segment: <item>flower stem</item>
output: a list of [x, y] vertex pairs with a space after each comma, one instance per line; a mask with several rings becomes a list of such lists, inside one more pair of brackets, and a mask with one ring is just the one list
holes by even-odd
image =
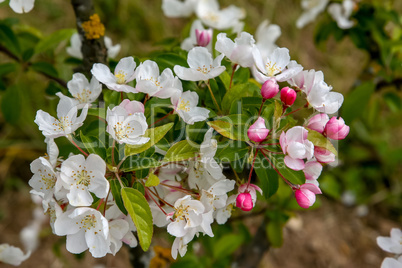
[[152, 126], [156, 124], [166, 118], [170, 115], [173, 114], [174, 110], [171, 111], [167, 114], [161, 118], [151, 124], [150, 126]]
[[70, 135], [69, 134], [68, 139], [81, 153], [82, 153], [87, 157], [88, 157], [88, 153], [87, 153], [78, 146], [73, 139], [74, 138]]
[[284, 117], [285, 117], [298, 111], [299, 111], [305, 107], [301, 107], [297, 109], [284, 115], [281, 116]]
[[232, 72], [230, 82], [229, 89], [231, 89], [234, 75], [236, 69], [238, 65], [239, 64], [234, 64], [232, 68]]
[[267, 99], [263, 99], [261, 105], [259, 109], [258, 116], [260, 116], [262, 111], [263, 106], [266, 100]]
[[115, 163], [114, 154], [115, 145], [115, 141], [113, 138], [112, 149], [111, 157], [112, 159], [112, 164], [114, 167]]
[[210, 86], [209, 79], [207, 85], [207, 86], [210, 92], [212, 98], [216, 107], [217, 107], [219, 113], [222, 115], [223, 113], [220, 108], [214, 95]]
[[168, 216], [166, 212], [161, 206], [159, 203], [159, 202], [156, 201], [152, 195], [149, 189], [145, 187], [146, 188], [144, 188], [149, 197], [150, 197], [162, 212], [167, 216]]
[[268, 161], [273, 168], [284, 181], [293, 189], [294, 187], [294, 185], [285, 178], [273, 164], [271, 160], [266, 155], [263, 151], [262, 149], [261, 152], [263, 155]]
[[125, 187], [120, 178], [117, 172], [115, 172], [115, 175], [118, 180], [122, 189], [123, 188]]
[[248, 179], [247, 188], [249, 187], [251, 179], [252, 173], [254, 166], [256, 157], [258, 153], [259, 149], [257, 147], [253, 160], [252, 165], [250, 171], [250, 173]]

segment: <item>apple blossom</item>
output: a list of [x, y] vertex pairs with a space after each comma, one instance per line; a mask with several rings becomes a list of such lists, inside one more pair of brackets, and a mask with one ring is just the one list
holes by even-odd
[[195, 29], [197, 43], [195, 43], [199, 46], [206, 47], [210, 44], [212, 37], [212, 29], [204, 30]]
[[224, 179], [219, 181], [214, 184], [207, 190], [202, 189], [201, 193], [201, 197], [200, 200], [204, 206], [206, 211], [220, 209], [225, 207], [228, 196], [227, 198], [227, 193], [233, 190], [234, 189], [235, 181], [233, 180]]
[[318, 162], [323, 163], [330, 163], [335, 161], [335, 154], [324, 148], [315, 146], [317, 147], [314, 147], [314, 155]]
[[109, 225], [107, 219], [98, 211], [94, 209], [86, 207], [82, 207], [66, 211], [57, 218], [54, 225], [56, 234], [60, 236], [67, 235], [66, 247], [69, 252], [76, 254], [82, 253], [84, 251], [89, 248], [89, 250], [93, 257], [97, 258], [104, 257], [108, 252], [110, 247], [109, 232]]
[[296, 126], [288, 130], [286, 133], [284, 131], [280, 136], [280, 145], [284, 154], [286, 154], [284, 161], [286, 165], [290, 168], [294, 170], [301, 170], [305, 168], [305, 164], [303, 159], [312, 159], [314, 150], [314, 145], [307, 139], [308, 131], [304, 128], [300, 126]]
[[[180, 47], [184, 50], [189, 51], [193, 48], [197, 46], [201, 46], [206, 47], [211, 53], [212, 49], [212, 42], [210, 42], [212, 38], [212, 29], [205, 29], [202, 24], [200, 20], [197, 19], [192, 23], [190, 31], [190, 36], [187, 38], [183, 40]], [[201, 45], [199, 42], [200, 36], [201, 38], [202, 36], [202, 44], [203, 44], [209, 39], [209, 43], [205, 45]], [[204, 34], [201, 36], [201, 34], [202, 33]]]
[[198, 0], [195, 10], [197, 17], [206, 25], [215, 29], [220, 30], [225, 30], [236, 26], [239, 24], [239, 20], [243, 19], [245, 17], [245, 13], [243, 9], [237, 7], [232, 5], [223, 9], [220, 9], [219, 4], [217, 0]]
[[120, 92], [132, 93], [136, 93], [136, 89], [126, 84], [134, 80], [135, 76], [135, 72], [136, 64], [133, 57], [125, 57], [120, 60], [117, 65], [113, 75], [109, 69], [109, 67], [101, 63], [95, 63], [91, 70], [92, 75], [96, 77], [97, 80], [106, 85], [109, 89], [114, 90]]
[[181, 83], [176, 76], [175, 78], [171, 69], [167, 68], [159, 75], [159, 66], [153, 61], [147, 60], [139, 65], [136, 71], [135, 75], [137, 83], [136, 88], [137, 92], [142, 92], [147, 94], [150, 96], [154, 96], [165, 99], [174, 96], [172, 95], [181, 90]]
[[321, 113], [315, 115], [309, 119], [306, 127], [310, 129], [314, 130], [320, 133], [323, 133], [326, 125], [329, 120], [329, 118], [327, 114], [321, 114]]
[[289, 53], [289, 50], [286, 48], [277, 48], [268, 56], [263, 58], [258, 48], [254, 46], [252, 52], [256, 67], [253, 67], [253, 74], [258, 82], [263, 83], [269, 79], [274, 78], [280, 82], [286, 81], [290, 79], [294, 76], [301, 72], [303, 68], [299, 65], [295, 64], [291, 64]]
[[[142, 137], [148, 127], [143, 111], [143, 107], [135, 101], [130, 104], [131, 108], [127, 107], [127, 103], [123, 102], [118, 106], [114, 107], [111, 111], [108, 107], [106, 118], [108, 124], [107, 131], [112, 137], [114, 139], [121, 144], [124, 143], [135, 145], [144, 144], [148, 142], [150, 138]], [[131, 112], [135, 112], [132, 115]]]
[[338, 3], [333, 3], [328, 6], [328, 12], [331, 16], [337, 23], [338, 27], [342, 29], [348, 29], [354, 26], [355, 22], [350, 20], [350, 17], [353, 11], [355, 4], [353, 0], [342, 0], [342, 4]]
[[207, 119], [209, 114], [209, 110], [205, 108], [197, 107], [198, 102], [199, 98], [197, 92], [185, 91], [187, 92], [182, 92], [171, 97], [171, 101], [173, 105], [175, 112], [182, 118], [184, 122], [191, 125], [196, 122], [203, 121]]
[[312, 159], [308, 161], [307, 161], [303, 170], [306, 179], [306, 183], [310, 183], [315, 184], [318, 186], [317, 184], [318, 184], [317, 180], [320, 175], [322, 171], [322, 165], [318, 162]]
[[77, 116], [78, 110], [76, 104], [72, 99], [68, 98], [61, 98], [57, 106], [57, 119], [53, 117], [49, 114], [41, 110], [38, 110], [34, 121], [39, 127], [39, 130], [41, 130], [43, 135], [48, 138], [55, 138], [68, 135], [72, 133], [81, 126], [87, 115], [88, 109], [88, 105], [84, 106], [79, 117]]
[[304, 208], [308, 208], [313, 205], [316, 199], [315, 195], [317, 194], [321, 194], [322, 193], [318, 186], [315, 185], [310, 183], [305, 183], [297, 188], [295, 191], [295, 196], [296, 200], [300, 207]]
[[93, 198], [90, 193], [91, 192], [95, 194], [99, 198], [106, 198], [109, 191], [109, 182], [105, 179], [106, 164], [102, 158], [95, 154], [91, 154], [85, 159], [83, 155], [72, 155], [62, 163], [60, 177], [66, 184], [70, 192], [66, 195], [71, 205], [76, 206], [89, 206], [93, 203]]
[[233, 208], [235, 204], [237, 195], [232, 195], [227, 199], [225, 207], [221, 208], [222, 209], [217, 209], [215, 214], [215, 218], [218, 224], [223, 224], [227, 222], [227, 221], [231, 216]]
[[281, 100], [286, 107], [292, 106], [295, 101], [297, 96], [296, 92], [292, 89], [288, 87], [285, 87], [281, 89]]
[[275, 44], [276, 40], [280, 37], [281, 33], [281, 30], [279, 26], [275, 24], [269, 24], [269, 20], [264, 20], [258, 27], [257, 29], [254, 37], [256, 41], [255, 45], [256, 45], [259, 50], [263, 59], [269, 56], [277, 47]]
[[35, 191], [40, 192], [44, 194], [43, 199], [50, 200], [55, 192], [60, 190], [62, 185], [58, 180], [59, 174], [56, 173], [52, 165], [48, 160], [43, 157], [39, 157], [39, 158], [33, 161], [30, 166], [32, 174], [34, 174], [28, 183]]
[[327, 123], [325, 127], [324, 132], [327, 137], [331, 139], [337, 140], [341, 140], [345, 138], [349, 133], [350, 127], [345, 124], [344, 120], [343, 120], [340, 116], [338, 120], [336, 117], [332, 117]]
[[174, 66], [174, 71], [179, 78], [183, 80], [194, 81], [206, 81], [210, 79], [214, 78], [220, 75], [225, 70], [225, 66], [221, 66], [221, 61], [224, 56], [223, 54], [217, 57], [213, 61], [211, 53], [204, 47], [194, 47], [189, 51], [187, 61], [190, 68], [187, 68], [177, 65]]
[[255, 41], [252, 35], [246, 32], [242, 32], [239, 37], [235, 38], [234, 42], [230, 39], [226, 37], [226, 33], [218, 33], [217, 40], [215, 45], [215, 49], [225, 55], [233, 64], [237, 64], [243, 67], [251, 67], [254, 65], [254, 61], [252, 53], [252, 49], [253, 49], [255, 45]]
[[255, 123], [251, 125], [247, 131], [248, 138], [252, 141], [258, 143], [259, 143], [265, 140], [268, 135], [270, 131], [270, 130], [266, 128], [265, 124], [265, 120], [261, 117], [258, 117], [258, 118]]
[[24, 261], [30, 257], [31, 253], [30, 251], [26, 254], [22, 253], [24, 252], [19, 248], [15, 247], [8, 244], [0, 244], [0, 262], [8, 264], [15, 266], [19, 266]]
[[218, 147], [218, 143], [216, 139], [212, 139], [212, 134], [214, 130], [213, 128], [210, 128], [206, 133], [204, 136], [204, 139], [200, 146], [200, 156], [201, 156], [199, 161], [202, 163], [206, 171], [216, 180], [217, 180], [221, 179], [225, 177], [222, 172], [222, 167], [218, 164], [214, 158], [215, 155]]
[[257, 191], [261, 194], [263, 193], [261, 188], [254, 184], [249, 184], [245, 183], [245, 184], [240, 185], [238, 189], [238, 193], [243, 193], [247, 192], [250, 193], [253, 205], [254, 207], [257, 200], [257, 196], [256, 191]]
[[301, 0], [301, 5], [304, 11], [300, 17], [298, 19], [296, 24], [297, 28], [302, 28], [307, 24], [315, 20], [315, 19], [320, 13], [324, 11], [329, 1], [330, 0]]
[[[35, 0], [10, 0], [9, 5], [12, 10], [16, 13], [22, 14], [23, 13], [27, 13], [31, 11], [33, 9]], [[0, 0], [0, 3], [4, 2], [6, 0]]]
[[381, 265], [381, 268], [402, 268], [402, 256], [401, 256], [397, 259], [391, 258], [389, 257], [385, 258]]
[[271, 78], [264, 82], [261, 88], [261, 94], [264, 99], [270, 99], [276, 96], [279, 91], [279, 86], [277, 82], [274, 78]]
[[402, 254], [402, 233], [401, 229], [396, 228], [392, 228], [390, 233], [390, 237], [385, 237], [381, 236], [377, 237], [377, 243], [380, 248], [387, 252], [395, 254]]
[[162, 9], [165, 15], [165, 16], [173, 18], [184, 17], [188, 17], [194, 12], [197, 2], [197, 0], [182, 0], [184, 1], [178, 0], [163, 0], [162, 3]]

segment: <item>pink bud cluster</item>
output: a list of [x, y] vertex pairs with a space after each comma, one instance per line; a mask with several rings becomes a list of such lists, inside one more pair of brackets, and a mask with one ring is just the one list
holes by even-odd
[[345, 138], [349, 133], [350, 127], [345, 124], [344, 120], [340, 116], [339, 119], [333, 116], [330, 120], [327, 114], [318, 114], [312, 117], [311, 117], [308, 123], [307, 127], [320, 133], [331, 139], [336, 140], [341, 140]]

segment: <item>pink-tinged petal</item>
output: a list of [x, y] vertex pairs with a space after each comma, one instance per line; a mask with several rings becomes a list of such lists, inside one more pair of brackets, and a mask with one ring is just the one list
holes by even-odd
[[74, 234], [67, 235], [66, 244], [66, 249], [70, 252], [74, 254], [78, 254], [84, 252], [88, 247], [85, 238], [85, 234], [84, 230], [80, 230], [80, 231]]
[[280, 136], [280, 145], [284, 154], [286, 154], [287, 148], [287, 144], [286, 133], [284, 132], [282, 132]]
[[308, 208], [313, 205], [316, 199], [315, 194], [312, 192], [308, 190], [301, 190], [299, 189], [295, 191], [295, 196], [296, 200], [300, 207], [304, 208]]
[[262, 189], [258, 186], [254, 184], [250, 184], [249, 187], [251, 187], [258, 191], [262, 196], [263, 192]]
[[137, 101], [131, 101], [127, 99], [124, 99], [120, 104], [119, 106], [124, 108], [127, 112], [128, 115], [131, 115], [135, 113], [144, 113], [144, 110], [145, 112], [144, 106], [141, 102]]
[[247, 132], [247, 134], [250, 140], [256, 142], [262, 142], [268, 135], [270, 130], [266, 128], [265, 124], [265, 120], [261, 117], [259, 117], [254, 124], [252, 124], [249, 128]]
[[276, 96], [279, 91], [279, 86], [275, 78], [272, 78], [264, 82], [261, 88], [261, 94], [264, 99], [270, 99]]
[[324, 131], [328, 138], [336, 140], [340, 140], [346, 138], [346, 137], [349, 133], [350, 127], [346, 125], [344, 121], [341, 117], [338, 120], [336, 117], [332, 117], [328, 122], [325, 127]]
[[289, 156], [285, 156], [284, 161], [287, 167], [289, 167], [289, 168], [297, 171], [300, 170], [304, 169], [305, 165], [304, 161], [301, 159], [294, 159]]
[[295, 76], [299, 74], [303, 69], [303, 67], [301, 66], [294, 66], [296, 67], [286, 69], [279, 74], [275, 77], [278, 82], [282, 82], [287, 81], [291, 79]]
[[326, 148], [318, 147], [314, 147], [314, 155], [319, 162], [323, 163], [327, 163], [334, 162], [335, 160], [335, 155], [331, 152], [325, 149]]
[[315, 194], [320, 194], [322, 193], [319, 187], [313, 184], [307, 183], [306, 183], [300, 186], [301, 191], [302, 190], [308, 190]]
[[307, 127], [320, 133], [324, 133], [324, 129], [327, 124], [329, 120], [329, 118], [327, 114], [316, 114], [316, 115], [310, 118], [308, 122]]
[[306, 140], [308, 135], [308, 131], [304, 128], [300, 126], [297, 126], [292, 128], [286, 132], [286, 140], [289, 145], [292, 142], [298, 142], [303, 143], [305, 139]]
[[303, 169], [304, 175], [305, 173], [306, 180], [317, 180], [320, 175], [322, 171], [322, 166], [319, 162], [315, 161], [310, 161], [306, 163], [305, 164], [305, 168]]
[[304, 159], [306, 154], [306, 149], [305, 145], [299, 142], [292, 142], [291, 144], [290, 142], [287, 148], [287, 152], [290, 157], [294, 159]]

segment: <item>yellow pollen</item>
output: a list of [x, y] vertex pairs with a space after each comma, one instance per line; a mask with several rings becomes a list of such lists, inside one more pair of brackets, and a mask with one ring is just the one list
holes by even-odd
[[209, 68], [204, 65], [202, 67], [198, 67], [197, 70], [198, 71], [204, 73], [202, 74], [207, 74], [209, 73], [211, 69], [213, 69], [212, 65], [209, 66]]
[[185, 100], [184, 101], [181, 97], [180, 100], [179, 104], [177, 108], [177, 110], [182, 110], [186, 112], [189, 112], [190, 110], [190, 106], [189, 108], [190, 102]]
[[89, 20], [82, 23], [82, 28], [84, 29], [85, 33], [85, 35], [88, 40], [97, 39], [103, 36], [104, 36], [105, 31], [105, 27], [104, 26], [101, 22], [98, 14], [94, 14], [92, 15], [91, 15]]
[[88, 103], [89, 101], [90, 94], [92, 93], [91, 91], [84, 88], [81, 93], [74, 94], [73, 97], [79, 100], [81, 104], [82, 103]]
[[47, 174], [49, 176], [46, 176], [46, 174], [45, 175], [41, 175], [41, 180], [38, 182], [42, 182], [46, 188], [46, 190], [53, 189], [56, 183], [56, 177], [51, 175], [52, 174]]
[[216, 21], [217, 23], [219, 19], [219, 15], [218, 17], [215, 13], [210, 13], [208, 14], [203, 17], [205, 19], [203, 20], [208, 20], [216, 23]]
[[144, 80], [147, 80], [153, 82], [160, 90], [162, 88], [159, 81], [156, 79], [152, 77]]
[[269, 76], [273, 76], [278, 73], [281, 72], [281, 68], [275, 65], [277, 64], [275, 63], [272, 64], [272, 62], [268, 61], [266, 65], [267, 72]]
[[116, 80], [117, 78], [117, 83], [120, 84], [124, 84], [126, 81], [126, 73], [124, 73], [121, 69], [116, 75], [115, 73]]
[[88, 215], [84, 217], [81, 221], [81, 225], [86, 229], [91, 229], [95, 227], [97, 221], [95, 215], [91, 214], [93, 215]]
[[91, 177], [87, 175], [87, 171], [85, 170], [81, 170], [81, 173], [77, 174], [76, 175], [77, 179], [75, 179], [77, 187], [81, 185], [86, 186], [86, 187], [91, 184], [90, 183]]

